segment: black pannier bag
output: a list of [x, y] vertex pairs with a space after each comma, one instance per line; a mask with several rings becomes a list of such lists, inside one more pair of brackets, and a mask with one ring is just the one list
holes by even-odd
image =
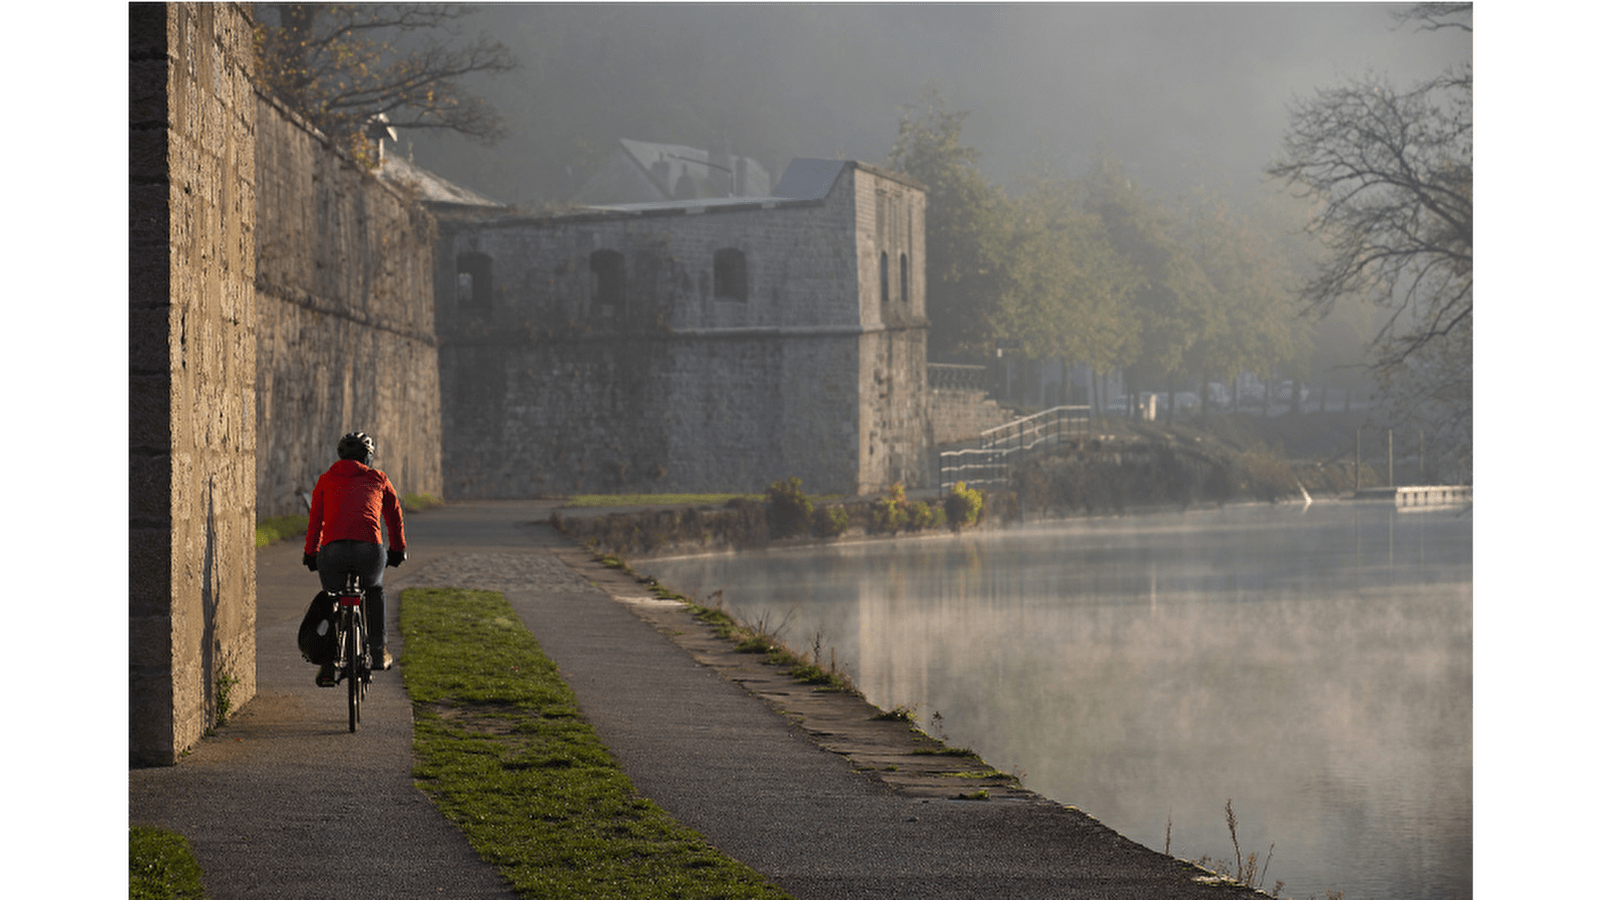
[[323, 665], [336, 661], [338, 655], [337, 638], [335, 631], [335, 598], [327, 592], [319, 592], [313, 599], [299, 629], [298, 646], [304, 658], [312, 664]]

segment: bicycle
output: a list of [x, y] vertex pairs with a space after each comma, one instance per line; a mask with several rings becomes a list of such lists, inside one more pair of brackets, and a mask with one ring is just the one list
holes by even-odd
[[342, 679], [347, 683], [348, 697], [349, 731], [355, 733], [360, 717], [360, 706], [371, 680], [371, 666], [365, 608], [365, 592], [359, 576], [348, 572], [345, 587], [333, 595], [336, 605], [335, 629], [338, 657], [335, 663], [335, 683]]

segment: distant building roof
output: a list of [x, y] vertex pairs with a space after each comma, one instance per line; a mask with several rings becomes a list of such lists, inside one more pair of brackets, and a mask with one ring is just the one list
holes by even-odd
[[844, 168], [853, 162], [846, 160], [831, 160], [808, 158], [794, 158], [786, 169], [774, 192], [778, 196], [800, 199], [819, 200], [825, 197]]
[[417, 191], [420, 199], [427, 203], [463, 207], [479, 207], [487, 209], [505, 208], [507, 204], [496, 201], [447, 180], [397, 155], [385, 154], [377, 174], [383, 180], [398, 185], [406, 185]]
[[767, 196], [770, 192], [771, 179], [765, 169], [752, 158], [679, 145], [619, 139], [617, 148], [572, 196], [572, 202], [587, 205], [605, 205], [715, 198]]
[[738, 208], [770, 208], [798, 201], [823, 201], [845, 168], [858, 168], [920, 188], [921, 184], [904, 175], [852, 160], [797, 158], [792, 160], [770, 196], [720, 197], [617, 203], [584, 203], [586, 209], [637, 213], [641, 214], [719, 210]]

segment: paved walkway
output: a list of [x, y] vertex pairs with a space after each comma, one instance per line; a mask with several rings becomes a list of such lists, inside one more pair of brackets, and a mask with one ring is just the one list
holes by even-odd
[[[445, 506], [408, 520], [411, 560], [386, 575], [392, 597], [407, 585], [470, 581], [460, 586], [501, 588], [576, 692], [580, 706], [640, 792], [728, 853], [775, 880], [797, 898], [1216, 898], [1219, 888], [1192, 882], [1193, 870], [1122, 838], [1084, 814], [1045, 801], [963, 802], [912, 796], [862, 774], [741, 687], [718, 675], [629, 609], [557, 561], [553, 552], [568, 545], [544, 522], [551, 507], [534, 502]], [[411, 782], [410, 711], [397, 670], [377, 675], [357, 735], [347, 733], [342, 691], [317, 689], [294, 644], [299, 620], [317, 585], [291, 542], [258, 553], [258, 696], [176, 767], [130, 770], [129, 821], [171, 827], [191, 839], [212, 897], [326, 897], [352, 886], [372, 897], [513, 897]], [[346, 836], [370, 848], [352, 860], [344, 856]], [[391, 618], [390, 645], [404, 651]]]

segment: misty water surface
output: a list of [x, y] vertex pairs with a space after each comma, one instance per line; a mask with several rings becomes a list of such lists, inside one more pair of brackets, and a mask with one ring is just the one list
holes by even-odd
[[983, 534], [647, 562], [636, 567], [703, 601], [715, 593], [742, 618], [776, 625], [795, 650], [821, 643], [879, 707], [915, 706], [924, 728], [1023, 778], [1026, 787], [1090, 813], [1123, 834], [1160, 851], [1179, 857], [1235, 860], [1223, 808], [1232, 799], [1241, 851], [1271, 857], [1264, 888], [1284, 880], [1284, 896], [1304, 898], [1342, 890], [1347, 898], [1466, 898], [1472, 896], [1471, 517], [1458, 511], [1403, 513], [1381, 504], [1319, 503], [1307, 508], [1255, 507], [1044, 524]]

